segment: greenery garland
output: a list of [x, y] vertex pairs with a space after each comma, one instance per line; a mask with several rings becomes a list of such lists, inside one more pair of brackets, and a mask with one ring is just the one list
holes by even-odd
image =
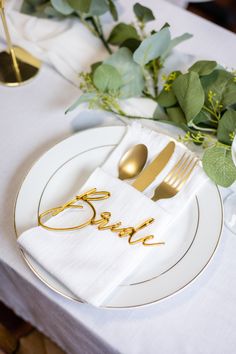
[[155, 19], [153, 12], [148, 8], [136, 2], [133, 8], [135, 21], [129, 24], [121, 22], [115, 25], [106, 39], [104, 34], [101, 17], [108, 11], [115, 22], [119, 19], [115, 3], [111, 0], [25, 0], [22, 7], [23, 12], [43, 17], [54, 17], [77, 16], [88, 29], [101, 40], [109, 55], [103, 62], [92, 64], [90, 73], [80, 73], [81, 82], [80, 87], [83, 93], [78, 99], [67, 111], [67, 113], [83, 103], [87, 103], [89, 108], [93, 109], [98, 108], [129, 118], [148, 118], [144, 117], [129, 116], [123, 111], [120, 105], [120, 101], [133, 97], [146, 97], [155, 101], [165, 114], [160, 117], [158, 108], [151, 119], [179, 126], [186, 132], [185, 136], [180, 137], [180, 141], [187, 143], [191, 142], [202, 146], [205, 150], [203, 156], [203, 168], [211, 179], [221, 186], [228, 187], [236, 180], [236, 168], [233, 163], [231, 153], [231, 147], [236, 131], [236, 73], [225, 69], [214, 61], [198, 61], [191, 66], [186, 73], [175, 71], [162, 78], [163, 83], [160, 83], [160, 71], [164, 66], [166, 58], [170, 55], [173, 48], [183, 41], [193, 36], [185, 32], [182, 36], [171, 39], [168, 22], [159, 31], [153, 30], [149, 33], [146, 32], [146, 23]]

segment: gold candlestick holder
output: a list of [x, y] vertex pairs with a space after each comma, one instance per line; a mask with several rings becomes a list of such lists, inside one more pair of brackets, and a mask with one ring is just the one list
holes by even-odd
[[28, 52], [22, 48], [13, 46], [10, 35], [6, 19], [4, 7], [5, 0], [0, 0], [0, 16], [2, 21], [3, 27], [5, 34], [7, 46], [7, 50], [0, 53], [0, 83], [9, 86], [18, 86], [23, 84], [29, 81], [36, 76], [41, 66], [41, 61], [36, 58]]

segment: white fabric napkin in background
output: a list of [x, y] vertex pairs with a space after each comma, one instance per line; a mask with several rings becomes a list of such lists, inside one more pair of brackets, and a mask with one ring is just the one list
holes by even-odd
[[[22, 2], [21, 0], [10, 0], [6, 2], [6, 15], [11, 36], [14, 44], [22, 47], [43, 61], [53, 65], [62, 75], [76, 85], [79, 84], [78, 72], [89, 70], [90, 64], [104, 59], [106, 54], [100, 40], [93, 35], [77, 18], [55, 19], [44, 19], [20, 13], [20, 9]], [[5, 40], [2, 29], [0, 36]]]
[[[77, 297], [95, 306], [101, 306], [122, 282], [126, 278], [139, 266], [152, 249], [156, 247], [157, 255], [165, 245], [145, 247], [140, 243], [130, 246], [127, 238], [119, 238], [117, 234], [107, 230], [98, 230], [95, 225], [90, 225], [82, 229], [74, 231], [49, 231], [41, 227], [35, 227], [23, 233], [18, 239], [19, 245], [45, 269], [72, 292]], [[118, 179], [118, 164], [121, 156], [134, 144], [143, 143], [148, 147], [148, 163], [169, 143], [169, 137], [144, 128], [139, 123], [135, 123], [127, 128], [127, 132], [121, 142], [110, 155], [102, 167], [95, 170], [84, 185], [72, 196], [68, 196], [68, 200], [81, 193], [93, 188], [109, 191], [112, 195], [109, 199], [93, 202], [96, 207], [98, 219], [101, 212], [107, 211], [112, 213], [111, 223], [122, 221], [122, 227], [136, 226], [152, 216], [155, 222], [137, 233], [135, 239], [154, 234], [156, 238], [149, 242], [171, 242], [168, 238], [168, 227], [179, 215], [207, 178], [202, 169], [198, 165], [184, 189], [176, 196], [168, 200], [162, 200], [155, 203], [149, 198], [152, 194], [154, 189], [182, 155], [185, 149], [182, 145], [177, 143], [173, 156], [164, 170], [144, 193], [139, 192], [127, 183]], [[60, 222], [64, 225], [78, 224], [78, 211], [68, 210], [49, 220], [49, 225], [57, 226]], [[81, 213], [86, 213], [87, 206]]]
[[[93, 35], [83, 24], [81, 24], [78, 18], [46, 19], [39, 18], [21, 13], [20, 11], [22, 0], [8, 0], [6, 3], [6, 15], [9, 28], [12, 39], [14, 45], [18, 45], [27, 50], [38, 58], [47, 63], [52, 65], [60, 74], [79, 87], [79, 80], [78, 73], [89, 70], [92, 63], [103, 60], [108, 55], [105, 50], [100, 40]], [[175, 49], [175, 55], [167, 58], [163, 72], [168, 74], [173, 70], [182, 68], [184, 70], [193, 63], [195, 57], [183, 53], [179, 54]], [[110, 29], [109, 16], [104, 19], [105, 29]], [[5, 41], [3, 27], [0, 33], [0, 37]], [[0, 28], [3, 26], [0, 23]]]

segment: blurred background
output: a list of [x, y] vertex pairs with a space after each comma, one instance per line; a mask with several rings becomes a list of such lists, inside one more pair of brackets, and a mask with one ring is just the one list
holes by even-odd
[[190, 11], [215, 23], [222, 27], [223, 27], [231, 31], [236, 33], [236, 0], [212, 0], [208, 1], [204, 0], [194, 0], [190, 1], [184, 0], [166, 0], [172, 3], [185, 8]]

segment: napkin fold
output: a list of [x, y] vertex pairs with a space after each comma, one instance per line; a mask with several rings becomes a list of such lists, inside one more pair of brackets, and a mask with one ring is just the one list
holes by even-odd
[[[48, 272], [66, 287], [77, 297], [95, 306], [101, 306], [124, 280], [137, 269], [148, 255], [151, 249], [156, 246], [156, 256], [165, 245], [146, 247], [141, 243], [130, 245], [127, 237], [120, 238], [117, 233], [106, 230], [98, 230], [97, 225], [89, 225], [82, 229], [74, 231], [50, 231], [38, 226], [23, 233], [18, 239], [19, 245], [26, 252]], [[136, 226], [150, 218], [154, 218], [154, 222], [138, 232], [135, 236], [135, 240], [152, 234], [156, 237], [149, 242], [171, 242], [168, 238], [168, 229], [173, 221], [177, 218], [207, 178], [201, 167], [197, 166], [185, 187], [174, 198], [153, 202], [150, 198], [154, 189], [163, 179], [186, 149], [177, 142], [175, 151], [167, 166], [151, 185], [142, 193], [133, 188], [129, 183], [118, 179], [118, 164], [121, 157], [130, 147], [138, 143], [144, 143], [148, 148], [149, 154], [148, 163], [152, 160], [166, 145], [170, 141], [169, 137], [144, 128], [139, 123], [135, 123], [128, 128], [125, 135], [120, 143], [114, 150], [102, 166], [96, 169], [81, 188], [72, 196], [68, 196], [68, 200], [79, 194], [93, 188], [111, 192], [111, 197], [107, 199], [93, 202], [97, 212], [97, 220], [102, 212], [111, 212], [110, 224], [121, 221], [123, 227]], [[81, 216], [87, 218], [90, 210], [85, 206], [81, 211], [69, 209], [52, 218], [48, 222], [50, 226], [67, 225], [75, 225]]]

